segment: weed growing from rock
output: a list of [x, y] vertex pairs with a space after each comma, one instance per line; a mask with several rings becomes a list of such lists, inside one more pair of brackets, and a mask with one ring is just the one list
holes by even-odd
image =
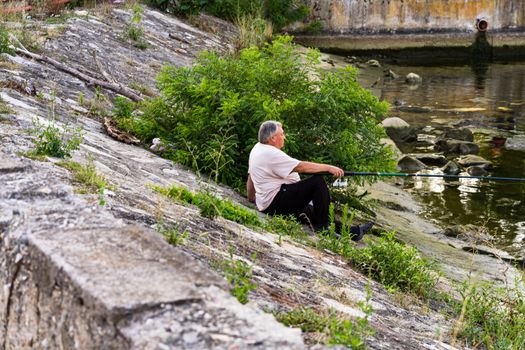
[[85, 103], [85, 96], [83, 92], [81, 91], [79, 92], [78, 101], [79, 105], [83, 106]]
[[279, 235], [280, 239], [283, 235], [291, 237], [299, 241], [304, 241], [308, 239], [308, 236], [303, 227], [301, 223], [297, 221], [296, 217], [289, 215], [275, 215], [273, 216], [268, 216], [267, 221], [263, 224], [263, 228], [268, 231]]
[[59, 158], [71, 157], [71, 152], [78, 149], [83, 138], [82, 127], [72, 128], [67, 124], [61, 127], [52, 119], [46, 126], [37, 119], [33, 119], [33, 128], [29, 131], [35, 136], [32, 140], [36, 148], [28, 153], [37, 156], [49, 156]]
[[223, 262], [220, 266], [220, 268], [231, 286], [231, 294], [237, 298], [240, 303], [245, 304], [249, 301], [248, 296], [249, 292], [257, 288], [257, 284], [252, 281], [253, 275], [252, 271], [253, 265], [256, 259], [256, 253], [253, 253], [252, 258], [252, 266], [242, 260], [234, 258], [234, 250], [233, 246], [230, 246], [229, 253], [230, 259]]
[[491, 283], [487, 282], [475, 283], [471, 281], [467, 281], [461, 286], [460, 291], [462, 302], [457, 304], [457, 311], [459, 318], [453, 336], [453, 341], [458, 336], [465, 339], [467, 345], [477, 348], [481, 345], [488, 349], [525, 349], [525, 343], [525, 301], [525, 282], [521, 279], [515, 281], [514, 287], [497, 288]]
[[1, 96], [0, 97], [0, 115], [3, 114], [9, 114], [13, 113], [13, 111], [11, 107], [5, 103]]
[[367, 289], [367, 297], [365, 302], [359, 302], [359, 306], [365, 315], [364, 317], [358, 317], [353, 321], [347, 319], [333, 310], [317, 310], [305, 307], [300, 307], [287, 312], [279, 312], [274, 314], [277, 320], [287, 326], [300, 328], [304, 333], [317, 334], [321, 335], [322, 342], [331, 345], [342, 345], [352, 349], [366, 349], [366, 338], [375, 332], [369, 323], [369, 318], [373, 312], [370, 301], [371, 293], [369, 286]]
[[0, 54], [2, 53], [6, 53], [12, 55], [14, 54], [14, 50], [12, 48], [10, 44], [9, 35], [8, 31], [1, 25], [0, 26]]
[[354, 265], [365, 274], [371, 276], [391, 290], [400, 290], [417, 294], [426, 298], [431, 296], [439, 279], [439, 274], [436, 264], [421, 257], [415, 248], [399, 242], [394, 238], [395, 231], [383, 233], [376, 242], [370, 242], [366, 247], [359, 249], [351, 249], [349, 257]]
[[189, 235], [188, 231], [182, 230], [176, 225], [164, 225], [161, 223], [157, 225], [159, 233], [161, 233], [168, 243], [174, 246], [180, 245], [184, 245]]
[[322, 233], [317, 246], [322, 249], [327, 249], [349, 259], [356, 268], [366, 275], [378, 281], [392, 291], [399, 290], [414, 293], [425, 298], [431, 297], [439, 278], [439, 274], [436, 264], [420, 256], [415, 248], [404, 244], [396, 240], [394, 231], [384, 233], [377, 239], [368, 241], [366, 247], [358, 248], [345, 234], [345, 226], [349, 227], [351, 222], [343, 222], [341, 236], [337, 237], [335, 233], [335, 227], [333, 223], [334, 211], [332, 204], [330, 208], [331, 223], [331, 229], [327, 232]]
[[113, 187], [108, 185], [105, 177], [97, 173], [95, 163], [94, 165], [93, 159], [89, 158], [87, 163], [83, 165], [73, 161], [63, 161], [56, 163], [56, 164], [65, 168], [71, 171], [73, 175], [73, 182], [79, 185], [79, 193], [98, 193], [98, 194], [102, 193], [102, 199], [105, 189], [112, 189]]
[[144, 49], [148, 46], [146, 41], [144, 39], [144, 30], [141, 24], [143, 9], [140, 5], [137, 4], [132, 7], [132, 17], [130, 22], [127, 26], [126, 30], [121, 34], [122, 40], [130, 40], [134, 46], [140, 49]]
[[249, 15], [245, 15], [236, 19], [235, 23], [238, 29], [239, 33], [234, 43], [235, 48], [237, 51], [252, 46], [262, 47], [267, 42], [271, 40], [273, 33], [271, 22], [269, 22], [263, 19]]
[[245, 225], [253, 227], [260, 227], [261, 223], [258, 216], [254, 211], [247, 209], [228, 200], [216, 197], [205, 191], [194, 193], [183, 187], [177, 186], [173, 186], [169, 188], [165, 188], [157, 186], [153, 186], [153, 189], [162, 194], [170, 198], [182, 201], [183, 202], [197, 206], [200, 210], [200, 214], [205, 217], [212, 219], [218, 216]]

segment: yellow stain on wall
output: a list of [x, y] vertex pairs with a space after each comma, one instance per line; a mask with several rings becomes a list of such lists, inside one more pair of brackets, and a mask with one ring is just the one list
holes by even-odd
[[[454, 28], [474, 24], [477, 18], [482, 16], [491, 19], [496, 16], [495, 22], [513, 26], [521, 26], [525, 15], [525, 5], [519, 0], [393, 0], [374, 1], [369, 0], [330, 0], [328, 6], [324, 8], [330, 10], [321, 17], [328, 22], [330, 28], [336, 30], [362, 27], [371, 29], [376, 28], [407, 29], [428, 28], [429, 26], [439, 28]], [[510, 12], [520, 12], [522, 16], [514, 16]], [[312, 4], [322, 0], [308, 0]]]
[[330, 23], [332, 28], [337, 29], [346, 27], [348, 23], [348, 19], [346, 15], [346, 7], [344, 2], [340, 1], [335, 1], [330, 4], [330, 10], [331, 14]]

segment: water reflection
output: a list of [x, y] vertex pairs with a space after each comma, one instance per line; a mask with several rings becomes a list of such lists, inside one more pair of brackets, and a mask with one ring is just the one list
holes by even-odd
[[467, 119], [482, 125], [511, 130], [518, 130], [525, 131], [525, 64], [479, 64], [470, 66], [452, 67], [418, 67], [394, 66], [390, 68], [402, 77], [411, 72], [419, 74], [424, 81], [414, 91], [401, 79], [386, 81], [380, 97], [394, 105], [403, 107], [407, 106], [428, 107], [428, 113], [423, 113], [419, 110], [411, 112], [406, 109], [392, 109], [391, 116], [400, 116], [412, 125], [423, 126], [432, 118], [440, 122], [455, 122]]
[[[493, 162], [492, 176], [511, 177], [525, 177], [525, 152], [507, 151], [504, 146], [506, 138], [525, 132], [525, 63], [514, 64], [482, 64], [458, 67], [419, 67], [391, 66], [390, 69], [402, 76], [412, 72], [419, 74], [424, 80], [416, 90], [410, 90], [402, 79], [386, 81], [381, 97], [394, 106], [389, 114], [400, 117], [415, 127], [446, 125], [454, 126], [469, 125], [476, 133], [476, 141], [481, 147], [480, 156]], [[486, 228], [495, 239], [496, 245], [512, 253], [525, 254], [525, 183], [482, 181], [478, 179], [460, 179], [453, 181], [436, 178], [414, 178], [405, 182], [404, 187], [419, 197], [424, 204], [424, 214], [427, 218], [438, 221], [443, 226], [459, 224], [472, 224]], [[427, 172], [440, 174], [439, 168]], [[432, 150], [420, 150], [425, 153]]]
[[[414, 177], [414, 189], [419, 190], [424, 190], [429, 191], [435, 193], [440, 193], [444, 191], [445, 187], [445, 181], [443, 178], [435, 177]], [[432, 169], [420, 171], [419, 173], [424, 174], [443, 175], [442, 169], [435, 168], [437, 169]]]
[[485, 62], [475, 62], [471, 67], [472, 72], [474, 75], [474, 87], [478, 90], [484, 90], [486, 77], [488, 71], [489, 65]]
[[[461, 192], [468, 193], [475, 193], [480, 191], [480, 181], [479, 179], [471, 178], [460, 178], [459, 181], [460, 185], [457, 189]], [[468, 176], [468, 173], [462, 173], [459, 175]]]

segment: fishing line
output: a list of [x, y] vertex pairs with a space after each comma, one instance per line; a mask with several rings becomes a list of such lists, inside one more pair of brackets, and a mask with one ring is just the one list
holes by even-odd
[[[389, 177], [422, 177], [433, 178], [456, 179], [476, 179], [486, 181], [498, 181], [521, 182], [525, 182], [525, 178], [500, 177], [492, 176], [482, 176], [460, 175], [433, 174], [407, 173], [398, 173], [376, 172], [358, 172], [344, 171], [344, 177], [359, 176], [366, 176]], [[324, 175], [333, 175], [327, 172], [317, 173], [317, 174]]]

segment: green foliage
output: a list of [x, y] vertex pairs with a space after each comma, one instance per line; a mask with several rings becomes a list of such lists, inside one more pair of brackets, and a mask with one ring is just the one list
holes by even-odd
[[300, 328], [304, 333], [319, 332], [323, 332], [327, 327], [330, 318], [330, 314], [327, 315], [326, 312], [320, 312], [317, 310], [307, 307], [299, 307], [287, 312], [283, 312], [275, 313], [274, 315], [278, 321], [289, 327], [293, 327]]
[[188, 231], [185, 230], [181, 231], [177, 225], [165, 225], [159, 224], [158, 227], [159, 232], [161, 233], [168, 243], [174, 246], [180, 245], [184, 245], [189, 235]]
[[118, 96], [113, 100], [114, 108], [112, 112], [112, 116], [115, 121], [118, 128], [125, 131], [131, 131], [133, 127], [133, 113], [135, 109], [135, 103], [126, 98], [121, 96]]
[[288, 312], [280, 312], [274, 314], [277, 320], [287, 326], [300, 328], [304, 333], [317, 333], [322, 334], [326, 344], [333, 345], [342, 345], [352, 349], [366, 349], [366, 338], [374, 333], [374, 331], [369, 324], [369, 318], [373, 311], [370, 301], [371, 297], [371, 292], [368, 286], [366, 302], [359, 302], [360, 309], [365, 313], [365, 317], [359, 317], [353, 322], [340, 316], [333, 310], [328, 311], [302, 307], [294, 309]]
[[308, 7], [301, 3], [301, 1], [295, 0], [268, 0], [267, 18], [271, 21], [274, 26], [276, 30], [280, 30], [287, 25], [296, 21], [300, 21], [306, 17], [310, 11]]
[[143, 9], [140, 5], [136, 4], [132, 9], [132, 17], [130, 22], [127, 26], [126, 30], [121, 34], [122, 40], [130, 40], [134, 46], [140, 49], [144, 49], [148, 46], [146, 41], [144, 39], [144, 29], [141, 24]]
[[107, 185], [107, 181], [104, 176], [97, 173], [95, 163], [94, 165], [93, 159], [89, 158], [87, 163], [83, 165], [73, 161], [63, 161], [56, 163], [56, 164], [65, 168], [71, 171], [73, 175], [73, 181], [80, 185], [80, 193], [99, 193], [101, 190], [103, 193], [106, 188], [113, 188]]
[[[374, 217], [376, 216], [375, 212], [372, 210], [371, 205], [369, 201], [365, 199], [368, 192], [365, 191], [364, 193], [357, 195], [356, 192], [358, 191], [356, 186], [352, 183], [347, 183], [346, 185], [341, 187], [337, 187], [329, 185], [330, 197], [332, 201], [338, 205], [342, 206], [346, 205], [350, 208], [360, 211]], [[363, 180], [358, 178], [354, 180], [356, 183], [360, 183]]]
[[394, 240], [394, 231], [386, 232], [376, 241], [370, 241], [366, 247], [357, 248], [346, 239], [338, 239], [332, 235], [322, 235], [318, 246], [332, 251], [350, 259], [354, 266], [367, 275], [378, 281], [391, 290], [399, 290], [407, 292], [411, 292], [426, 298], [431, 296], [439, 277], [436, 265], [420, 256], [415, 248]]
[[10, 106], [5, 103], [1, 96], [0, 97], [0, 115], [3, 114], [8, 114], [13, 113], [13, 111], [10, 107]]
[[83, 138], [82, 133], [82, 128], [71, 129], [66, 123], [63, 127], [59, 127], [53, 119], [46, 126], [37, 119], [33, 119], [33, 129], [29, 131], [36, 137], [31, 140], [35, 144], [35, 148], [31, 153], [36, 156], [41, 155], [45, 155], [60, 158], [70, 157], [72, 151], [79, 149], [80, 144]]
[[[149, 0], [150, 5], [154, 6], [170, 13], [183, 16], [188, 16], [195, 15], [200, 12], [204, 12], [230, 21], [234, 21], [243, 16], [258, 17], [262, 17], [271, 21], [275, 29], [279, 30], [283, 27], [295, 21], [302, 20], [308, 14], [309, 10], [301, 1], [297, 0], [181, 0], [177, 1], [167, 0]], [[265, 3], [267, 3], [267, 8], [263, 8]]]
[[297, 220], [294, 216], [290, 215], [275, 215], [273, 216], [268, 216], [266, 222], [263, 226], [266, 231], [272, 232], [279, 235], [284, 235], [289, 236], [293, 238], [299, 239], [303, 239], [307, 238], [307, 234], [304, 230], [302, 225]]
[[236, 50], [239, 51], [244, 48], [254, 46], [261, 47], [273, 37], [271, 23], [261, 18], [248, 15], [245, 15], [234, 20], [239, 32], [235, 45]]
[[246, 173], [249, 152], [257, 140], [258, 127], [263, 120], [274, 119], [283, 121], [287, 134], [287, 150], [290, 155], [297, 158], [330, 163], [358, 171], [388, 171], [394, 164], [389, 149], [378, 142], [385, 134], [379, 122], [387, 110], [387, 104], [379, 101], [368, 91], [359, 86], [356, 80], [356, 71], [350, 67], [334, 72], [325, 72], [317, 68], [319, 55], [317, 51], [309, 51], [302, 55], [299, 48], [291, 43], [291, 36], [277, 37], [273, 43], [262, 48], [252, 47], [242, 50], [237, 57], [220, 57], [214, 53], [202, 53], [191, 68], [165, 67], [159, 75], [158, 84], [162, 96], [147, 104], [143, 114], [134, 124], [134, 132], [142, 139], [146, 141], [158, 136], [178, 148], [173, 159], [197, 170], [216, 174], [217, 180], [241, 188]]
[[315, 20], [311, 22], [303, 28], [304, 32], [311, 34], [319, 34], [321, 33], [323, 29], [323, 25], [321, 21], [316, 19], [317, 20]]
[[518, 280], [514, 287], [498, 288], [487, 282], [479, 284], [465, 282], [461, 289], [462, 303], [458, 305], [458, 311], [462, 316], [460, 323], [459, 335], [464, 338], [469, 346], [476, 347], [483, 344], [486, 349], [525, 349], [525, 334], [523, 330], [525, 326], [525, 304], [523, 280]]
[[2, 53], [6, 53], [12, 55], [14, 55], [14, 51], [10, 46], [9, 32], [1, 25], [0, 26], [0, 54]]
[[194, 193], [183, 187], [173, 186], [171, 188], [153, 187], [153, 189], [165, 195], [170, 198], [178, 200], [197, 206], [200, 210], [202, 216], [212, 219], [218, 216], [224, 217], [226, 219], [245, 225], [254, 227], [262, 225], [256, 212], [252, 211], [234, 203], [229, 200], [221, 199], [214, 196], [207, 192]]
[[249, 301], [248, 296], [249, 292], [257, 288], [257, 284], [252, 282], [253, 274], [252, 270], [256, 257], [256, 253], [253, 253], [252, 258], [252, 265], [248, 265], [245, 261], [238, 259], [234, 259], [234, 249], [231, 245], [229, 251], [230, 256], [229, 260], [223, 262], [221, 269], [231, 286], [231, 294], [237, 298], [240, 303], [245, 304]]

